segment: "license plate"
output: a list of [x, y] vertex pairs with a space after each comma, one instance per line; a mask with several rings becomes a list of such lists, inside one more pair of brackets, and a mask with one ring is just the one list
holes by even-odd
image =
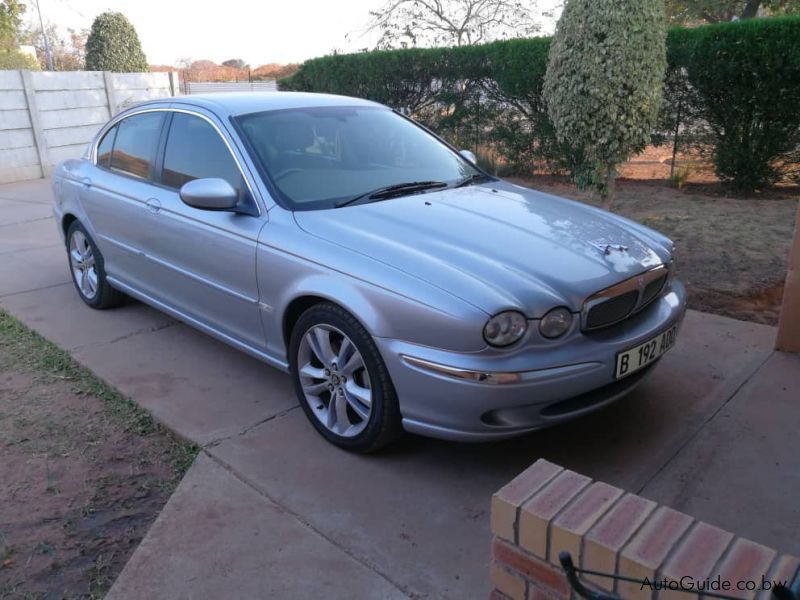
[[678, 326], [674, 326], [648, 341], [641, 344], [630, 349], [617, 354], [616, 361], [615, 378], [618, 379], [628, 376], [650, 364], [660, 357], [674, 345], [676, 337]]

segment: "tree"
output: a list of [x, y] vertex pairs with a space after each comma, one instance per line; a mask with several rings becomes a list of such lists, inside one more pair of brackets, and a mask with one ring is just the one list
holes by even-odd
[[579, 186], [599, 191], [605, 206], [609, 209], [614, 199], [616, 168], [632, 154], [643, 149], [648, 142], [659, 111], [666, 60], [666, 36], [663, 0], [567, 0], [551, 44], [543, 91], [550, 117], [554, 124], [558, 140], [571, 148], [578, 161], [574, 176]]
[[380, 31], [380, 37], [376, 47], [382, 49], [431, 45], [436, 46], [462, 46], [506, 38], [530, 36], [538, 30], [538, 25], [534, 20], [532, 0], [390, 0], [379, 9], [371, 12], [367, 31]]
[[118, 12], [105, 12], [98, 16], [93, 23], [86, 44], [86, 69], [92, 71], [137, 72], [148, 72], [148, 64], [137, 34], [133, 26], [123, 14]]
[[22, 17], [27, 7], [16, 0], [2, 0], [0, 3], [0, 46], [7, 49], [16, 43], [17, 35], [22, 19]]
[[270, 63], [270, 64], [261, 65], [251, 71], [253, 80], [275, 80], [291, 76], [299, 70], [300, 65], [295, 63], [285, 64]]
[[245, 61], [241, 59], [228, 59], [230, 60], [223, 61], [221, 65], [235, 69], [241, 70], [245, 70], [249, 69], [249, 65]]
[[38, 63], [31, 57], [19, 51], [17, 44], [19, 34], [19, 30], [26, 7], [16, 0], [1, 0], [0, 5], [0, 70], [9, 69], [25, 69], [38, 70]]
[[666, 0], [666, 7], [667, 15], [671, 23], [682, 24], [715, 23], [757, 17], [761, 12], [767, 15], [788, 14], [800, 14], [800, 4], [795, 0]]
[[[64, 37], [55, 25], [50, 23], [45, 28], [50, 50], [53, 60], [53, 68], [57, 71], [70, 71], [83, 70], [85, 66], [86, 45], [88, 30], [84, 29], [77, 31], [73, 29], [67, 29], [68, 39]], [[46, 65], [44, 39], [41, 28], [37, 25], [33, 25], [26, 30], [23, 35], [24, 42], [35, 47], [39, 62], [43, 69]]]

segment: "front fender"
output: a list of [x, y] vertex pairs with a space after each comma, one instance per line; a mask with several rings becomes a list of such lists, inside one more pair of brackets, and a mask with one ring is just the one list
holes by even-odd
[[273, 210], [268, 224], [263, 229], [257, 252], [257, 270], [265, 335], [270, 352], [278, 356], [285, 356], [286, 350], [283, 337], [283, 319], [292, 303], [297, 299], [310, 296], [319, 297], [342, 306], [353, 314], [373, 336], [397, 339], [458, 352], [477, 352], [486, 347], [481, 332], [488, 315], [454, 296], [395, 270], [388, 272], [384, 265], [367, 257], [306, 234], [292, 222], [285, 221]]

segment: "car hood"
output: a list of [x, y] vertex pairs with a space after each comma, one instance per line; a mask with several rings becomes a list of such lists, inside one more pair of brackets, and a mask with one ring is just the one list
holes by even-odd
[[671, 260], [672, 244], [666, 237], [634, 222], [583, 204], [502, 182], [465, 187], [334, 209], [295, 212], [295, 220], [308, 233], [362, 254], [452, 294], [490, 314], [513, 308], [521, 310], [530, 318], [538, 318], [555, 306], [564, 305], [577, 313], [588, 295]]

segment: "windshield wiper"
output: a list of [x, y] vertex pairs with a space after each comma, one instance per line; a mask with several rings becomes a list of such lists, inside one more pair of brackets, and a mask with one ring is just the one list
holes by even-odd
[[481, 181], [486, 181], [491, 179], [489, 176], [483, 173], [476, 173], [466, 177], [458, 182], [452, 187], [456, 188], [465, 187], [465, 186], [472, 185]]
[[385, 199], [431, 189], [447, 187], [447, 183], [440, 181], [417, 181], [397, 184], [386, 186], [337, 202], [333, 207], [338, 208], [349, 205], [361, 200], [372, 200]]

